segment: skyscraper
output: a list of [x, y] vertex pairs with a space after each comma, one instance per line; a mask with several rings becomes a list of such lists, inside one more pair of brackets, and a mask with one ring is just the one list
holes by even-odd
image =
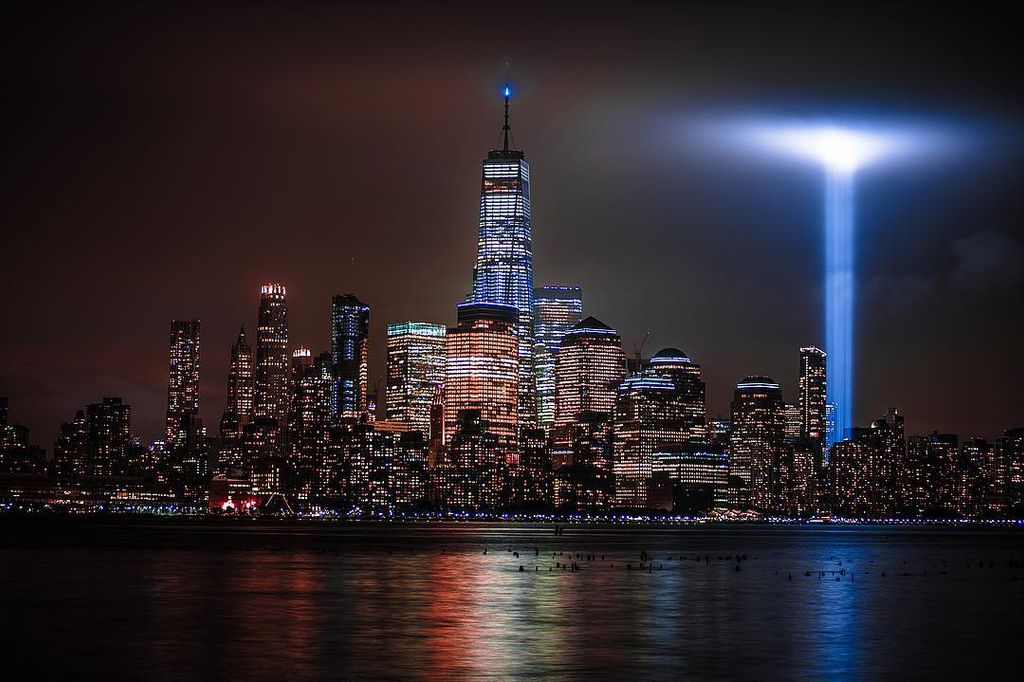
[[959, 448], [959, 437], [955, 434], [942, 434], [934, 432], [928, 436], [913, 436], [907, 440], [907, 454], [900, 472], [900, 486], [904, 516], [917, 517], [944, 518], [956, 516], [955, 492], [956, 464]]
[[617, 388], [626, 375], [626, 361], [618, 332], [593, 317], [588, 317], [565, 332], [558, 350], [555, 373], [555, 407], [554, 424], [556, 428], [571, 426], [581, 420], [584, 413], [601, 413], [606, 417], [610, 415], [615, 406]]
[[536, 382], [534, 372], [534, 334], [533, 325], [534, 305], [530, 186], [530, 170], [522, 151], [510, 148], [509, 101], [511, 90], [507, 85], [504, 90], [505, 106], [502, 148], [490, 151], [483, 162], [481, 190], [478, 248], [474, 273], [474, 283], [471, 301], [478, 303], [492, 303], [515, 307], [517, 314], [514, 330], [518, 344], [519, 382], [519, 420], [524, 426], [536, 423]]
[[445, 379], [446, 353], [445, 344], [446, 326], [424, 322], [388, 323], [387, 330], [387, 362], [386, 411], [388, 420], [407, 424], [427, 437], [430, 433], [430, 419], [431, 407], [437, 387], [443, 384]]
[[291, 378], [291, 404], [288, 416], [288, 454], [293, 476], [291, 489], [298, 494], [300, 500], [310, 499], [320, 492], [323, 477], [317, 475], [319, 467], [324, 464], [330, 439], [330, 430], [334, 423], [335, 411], [332, 399], [333, 375], [333, 362], [329, 354], [323, 353], [314, 360], [310, 351], [304, 347], [292, 352]]
[[287, 307], [285, 286], [280, 284], [266, 284], [262, 286], [258, 320], [255, 366], [255, 383], [253, 416], [264, 421], [265, 426], [279, 431], [284, 428], [289, 400], [289, 367]]
[[200, 364], [200, 320], [172, 320], [170, 329], [168, 397], [166, 419], [166, 441], [169, 447], [176, 445], [183, 430], [188, 429], [197, 424], [199, 412], [200, 390], [199, 382]]
[[458, 306], [458, 325], [448, 330], [446, 337], [446, 375], [444, 395], [445, 436], [449, 444], [456, 433], [462, 411], [477, 410], [488, 431], [498, 439], [499, 444], [514, 445], [517, 436], [519, 385], [519, 340], [515, 333], [517, 310], [514, 306], [486, 303], [463, 303]]
[[836, 514], [881, 518], [892, 517], [897, 511], [898, 469], [904, 460], [903, 419], [895, 409], [890, 409], [885, 417], [873, 421], [870, 428], [854, 428], [847, 439], [836, 443], [832, 448], [827, 469], [829, 508]]
[[130, 406], [123, 403], [120, 397], [104, 397], [101, 402], [87, 405], [85, 409], [77, 412], [75, 421], [61, 425], [58, 438], [54, 445], [54, 455], [55, 463], [61, 472], [71, 477], [84, 476], [107, 476], [134, 473], [131, 459]]
[[799, 348], [800, 358], [800, 365], [798, 389], [798, 402], [800, 414], [800, 437], [813, 441], [823, 455], [826, 444], [826, 356], [825, 352], [813, 346]]
[[555, 367], [559, 344], [564, 333], [582, 319], [582, 292], [580, 287], [570, 286], [545, 286], [534, 289], [535, 372], [536, 376], [538, 425], [547, 429], [553, 424], [555, 416]]
[[331, 350], [336, 372], [336, 403], [339, 417], [355, 419], [363, 417], [367, 411], [368, 377], [368, 344], [370, 308], [352, 294], [334, 296], [332, 300], [331, 325]]
[[776, 509], [780, 506], [784, 491], [780, 477], [781, 458], [785, 447], [785, 417], [781, 389], [773, 379], [762, 376], [749, 376], [737, 385], [732, 406], [730, 442], [730, 503], [739, 508], [753, 507], [764, 510]]
[[613, 437], [615, 500], [617, 505], [630, 508], [648, 508], [654, 453], [660, 450], [684, 445], [690, 438], [689, 423], [681, 394], [672, 380], [658, 375], [650, 368], [626, 379], [619, 385], [613, 419]]
[[555, 369], [555, 416], [551, 436], [551, 463], [555, 470], [554, 491], [555, 504], [567, 511], [587, 511], [605, 508], [612, 499], [613, 473], [610, 433], [612, 414], [616, 404], [617, 388], [626, 375], [626, 360], [618, 333], [595, 318], [589, 317], [572, 327], [563, 335], [557, 354]]
[[253, 351], [246, 338], [245, 328], [243, 324], [236, 340], [231, 349], [228, 379], [226, 408], [221, 421], [221, 437], [227, 440], [238, 439], [242, 430], [252, 417], [253, 405]]
[[707, 434], [706, 413], [706, 388], [702, 378], [701, 366], [693, 362], [687, 354], [676, 348], [664, 348], [650, 358], [648, 366], [654, 375], [670, 379], [675, 385], [684, 422], [684, 426], [690, 439], [703, 439]]
[[1003, 436], [998, 438], [994, 446], [989, 469], [994, 491], [1002, 500], [996, 503], [999, 508], [1008, 510], [1018, 518], [1024, 516], [1024, 428], [1014, 428], [1004, 432]]

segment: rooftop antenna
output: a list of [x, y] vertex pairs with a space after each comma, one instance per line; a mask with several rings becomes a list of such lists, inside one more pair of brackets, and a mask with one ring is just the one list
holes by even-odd
[[510, 132], [509, 113], [509, 107], [511, 92], [511, 88], [507, 80], [503, 88], [504, 104], [504, 115], [503, 136], [503, 152], [508, 153], [509, 149], [509, 136]]

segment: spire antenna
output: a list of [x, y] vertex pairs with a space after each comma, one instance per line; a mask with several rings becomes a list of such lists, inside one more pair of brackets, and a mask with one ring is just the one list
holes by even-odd
[[503, 136], [504, 141], [503, 146], [503, 150], [506, 154], [509, 150], [509, 135], [510, 131], [509, 114], [509, 106], [511, 91], [510, 85], [506, 82], [503, 89], [504, 101], [504, 115]]

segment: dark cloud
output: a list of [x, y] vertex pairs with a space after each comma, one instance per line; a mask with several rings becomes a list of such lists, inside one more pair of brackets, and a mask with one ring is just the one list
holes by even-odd
[[995, 289], [1005, 289], [1018, 286], [1024, 278], [1024, 247], [1005, 235], [989, 231], [984, 231], [952, 240], [952, 249], [958, 260], [957, 264], [951, 275], [951, 283], [957, 289], [972, 293], [981, 293]]

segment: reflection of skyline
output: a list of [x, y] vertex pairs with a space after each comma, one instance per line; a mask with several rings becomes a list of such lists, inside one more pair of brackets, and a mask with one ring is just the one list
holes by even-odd
[[[915, 670], [953, 677], [995, 669], [1011, 655], [1006, 639], [1024, 593], [1024, 582], [1012, 582], [1006, 554], [1024, 555], [1020, 533], [921, 529], [714, 527], [680, 530], [570, 528], [564, 537], [535, 526], [379, 526], [369, 534], [363, 526], [283, 529], [267, 535], [240, 525], [232, 535], [210, 532], [200, 525], [155, 530], [142, 523], [130, 551], [111, 551], [61, 537], [50, 547], [45, 533], [28, 543], [15, 534], [0, 555], [0, 584], [23, 586], [7, 598], [8, 617], [19, 624], [11, 643], [30, 664], [57, 655], [76, 661], [76, 671], [101, 670], [115, 678], [149, 670], [157, 677], [229, 676], [255, 680], [331, 676], [344, 679], [573, 679], [714, 677], [850, 679]], [[576, 553], [604, 555], [605, 561], [578, 560], [580, 572], [546, 571], [554, 561], [573, 561]], [[848, 570], [841, 580], [803, 576], [805, 570]], [[653, 572], [639, 571], [639, 557], [645, 550], [654, 561]], [[973, 659], [954, 654], [974, 650]], [[156, 547], [153, 538], [172, 538]]]
[[481, 580], [481, 572], [466, 566], [469, 562], [467, 555], [446, 553], [437, 558], [435, 569], [431, 572], [430, 589], [430, 600], [427, 612], [427, 633], [430, 663], [428, 677], [433, 680], [456, 673], [470, 677], [483, 677], [489, 669], [483, 653], [491, 643], [484, 637], [479, 637], [479, 619], [475, 609], [474, 582]]

